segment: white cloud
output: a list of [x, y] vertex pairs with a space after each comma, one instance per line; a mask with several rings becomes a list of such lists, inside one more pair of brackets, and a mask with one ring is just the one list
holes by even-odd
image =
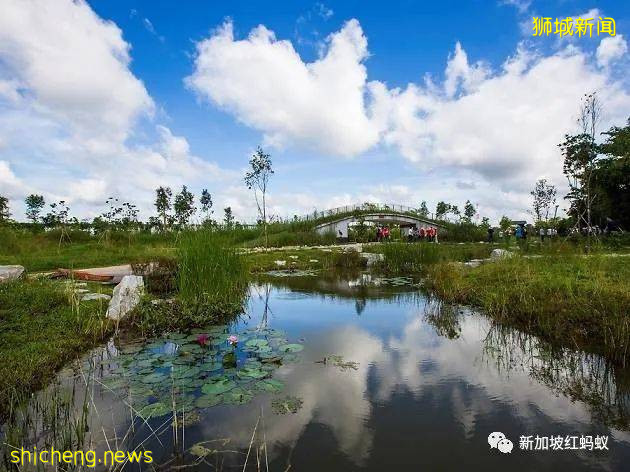
[[628, 52], [628, 46], [626, 41], [621, 34], [611, 37], [607, 37], [602, 39], [596, 51], [597, 64], [603, 67], [607, 67], [611, 62], [621, 58]]
[[469, 64], [467, 55], [458, 41], [455, 47], [455, 52], [448, 60], [445, 72], [445, 78], [444, 87], [447, 97], [452, 98], [456, 93], [459, 87], [465, 93], [474, 92], [490, 73], [487, 66], [482, 62], [478, 62], [472, 66]]
[[320, 59], [311, 63], [304, 63], [289, 41], [276, 39], [274, 33], [261, 25], [252, 30], [246, 39], [235, 40], [231, 23], [226, 23], [209, 38], [198, 43], [194, 73], [186, 79], [187, 85], [199, 95], [231, 113], [244, 123], [263, 132], [267, 143], [281, 146], [297, 143], [329, 153], [346, 156], [360, 154], [378, 143], [378, 131], [367, 115], [364, 100], [367, 72], [363, 62], [367, 56], [367, 41], [357, 20], [349, 20], [340, 31], [328, 37], [328, 49]]
[[514, 6], [518, 11], [521, 14], [526, 12], [529, 8], [532, 2], [532, 0], [500, 0], [498, 4]]
[[[83, 0], [6, 0], [3, 4], [0, 20], [0, 129], [0, 188], [11, 196], [14, 216], [20, 217], [19, 206], [27, 191], [42, 193], [49, 201], [62, 198], [69, 201], [74, 215], [93, 216], [99, 213], [106, 198], [115, 195], [138, 204], [145, 218], [152, 212], [153, 189], [160, 185], [180, 186], [185, 183], [195, 190], [229, 174], [192, 154], [187, 139], [174, 135], [169, 128], [148, 122], [142, 134], [148, 134], [145, 144], [130, 144], [130, 138], [135, 138], [141, 117], [152, 119], [155, 105], [144, 85], [130, 70], [130, 45], [123, 39], [121, 31], [114, 23], [100, 19]], [[28, 176], [29, 189], [19, 179]]]
[[[197, 94], [221, 107], [247, 125], [263, 132], [268, 142], [281, 146], [310, 147], [329, 154], [346, 156], [359, 154], [378, 145], [394, 148], [405, 158], [422, 169], [451, 169], [454, 175], [469, 171], [474, 179], [484, 181], [477, 192], [490, 191], [493, 196], [506, 191], [522, 200], [521, 207], [528, 205], [528, 190], [537, 178], [546, 177], [561, 187], [565, 180], [562, 174], [562, 161], [557, 145], [566, 133], [573, 131], [581, 97], [587, 92], [598, 91], [606, 107], [606, 121], [601, 128], [624, 122], [630, 99], [625, 85], [606, 69], [596, 68], [592, 55], [571, 44], [546, 55], [521, 44], [496, 72], [484, 61], [471, 62], [459, 41], [447, 61], [443, 84], [436, 84], [430, 77], [422, 83], [412, 83], [402, 88], [389, 88], [384, 82], [368, 80], [364, 62], [369, 55], [366, 38], [357, 20], [351, 20], [338, 32], [330, 36], [328, 47], [317, 62], [305, 63], [288, 40], [279, 40], [264, 26], [257, 27], [243, 40], [234, 39], [231, 22], [198, 44], [194, 71], [186, 82]], [[617, 40], [601, 44], [600, 58], [618, 55], [624, 44]], [[591, 10], [582, 16], [597, 15], [599, 10]], [[495, 199], [494, 205], [497, 209], [504, 203]]]
[[8, 162], [0, 160], [0, 187], [3, 191], [2, 196], [9, 198], [23, 198], [26, 194], [26, 187], [22, 181], [13, 172]]
[[101, 20], [84, 2], [35, 0], [25, 2], [18, 0], [8, 0], [3, 3], [3, 13], [0, 17], [0, 56], [4, 65], [2, 74], [17, 77], [21, 86], [27, 90], [24, 98], [34, 100], [38, 109], [68, 123], [76, 134], [87, 139], [97, 136], [118, 141], [126, 138], [131, 125], [139, 115], [151, 113], [154, 105], [142, 83], [129, 70], [129, 45], [123, 40], [121, 31], [114, 23]]

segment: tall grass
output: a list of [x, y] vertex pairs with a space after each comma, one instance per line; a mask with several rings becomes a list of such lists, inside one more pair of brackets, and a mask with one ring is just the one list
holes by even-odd
[[428, 268], [427, 283], [444, 301], [474, 305], [482, 308], [486, 314], [500, 322], [515, 326], [554, 342], [599, 353], [609, 358], [624, 364], [630, 359], [630, 265], [626, 257], [609, 257], [602, 255], [585, 256], [545, 256], [533, 258], [513, 257], [486, 264], [474, 269], [469, 269], [446, 263], [434, 265]]
[[384, 260], [380, 265], [380, 269], [393, 273], [408, 273], [419, 272], [429, 265], [447, 261], [466, 261], [479, 258], [487, 258], [494, 246], [490, 245], [475, 245], [471, 244], [465, 245], [447, 245], [421, 242], [423, 243], [393, 243], [383, 244], [374, 249], [384, 254]]
[[233, 240], [230, 233], [224, 232], [204, 230], [184, 232], [180, 237], [177, 250], [178, 268], [177, 281], [179, 297], [182, 301], [190, 305], [209, 307], [223, 307], [240, 306], [247, 286], [247, 266], [243, 258], [233, 247]]

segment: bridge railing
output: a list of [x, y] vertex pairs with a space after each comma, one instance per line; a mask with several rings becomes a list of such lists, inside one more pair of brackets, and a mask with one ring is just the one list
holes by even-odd
[[[361, 211], [373, 211], [377, 212], [386, 211], [393, 211], [401, 213], [408, 213], [417, 214], [417, 208], [412, 207], [405, 205], [390, 203], [363, 203], [361, 204], [347, 205], [320, 211], [316, 210], [309, 214], [299, 217], [299, 219], [309, 221], [339, 214], [351, 213], [358, 210]], [[432, 215], [427, 215], [427, 218], [432, 217]]]

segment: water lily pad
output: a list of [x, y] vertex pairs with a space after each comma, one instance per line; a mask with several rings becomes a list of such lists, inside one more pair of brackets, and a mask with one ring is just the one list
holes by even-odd
[[215, 406], [219, 404], [223, 401], [223, 396], [220, 394], [206, 394], [199, 397], [195, 400], [195, 406], [198, 408], [207, 408]]
[[264, 346], [268, 346], [269, 342], [265, 339], [249, 339], [245, 344], [247, 347], [252, 348], [259, 348]]
[[255, 379], [261, 379], [268, 376], [268, 372], [262, 370], [258, 368], [243, 367], [242, 369], [238, 370], [237, 375], [238, 377], [243, 378], [247, 377]]
[[255, 386], [253, 387], [257, 390], [276, 393], [280, 391], [284, 387], [284, 383], [278, 380], [272, 379], [267, 379], [256, 382]]
[[289, 353], [295, 353], [299, 352], [303, 350], [303, 345], [299, 344], [286, 344], [279, 346], [279, 348], [278, 348], [280, 352]]
[[162, 382], [166, 380], [166, 376], [158, 373], [154, 373], [143, 377], [141, 379], [142, 382], [148, 384], [153, 384]]
[[253, 396], [252, 392], [241, 387], [237, 387], [223, 395], [223, 402], [227, 404], [236, 405], [241, 405], [249, 402], [252, 400]]
[[178, 366], [172, 370], [172, 377], [176, 379], [182, 379], [194, 377], [198, 375], [201, 371], [201, 369], [197, 367]]
[[222, 363], [218, 362], [207, 362], [203, 364], [200, 366], [200, 370], [210, 372], [220, 370], [222, 367]]
[[212, 381], [205, 383], [202, 387], [202, 392], [205, 394], [219, 394], [224, 393], [236, 387], [236, 383], [232, 380], [227, 379], [223, 379], [218, 381]]
[[166, 404], [161, 402], [157, 402], [144, 406], [139, 412], [140, 415], [145, 418], [150, 417], [158, 417], [163, 416], [168, 414], [172, 411], [170, 407]]
[[277, 414], [285, 414], [289, 413], [294, 414], [302, 408], [303, 402], [301, 398], [290, 396], [285, 396], [287, 397], [274, 399], [271, 404], [273, 412]]

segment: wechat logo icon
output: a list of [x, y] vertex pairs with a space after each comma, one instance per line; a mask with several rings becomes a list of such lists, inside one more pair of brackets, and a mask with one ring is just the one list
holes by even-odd
[[513, 444], [503, 433], [499, 432], [492, 432], [488, 437], [488, 443], [491, 449], [495, 448], [504, 453], [511, 453], [513, 448]]

